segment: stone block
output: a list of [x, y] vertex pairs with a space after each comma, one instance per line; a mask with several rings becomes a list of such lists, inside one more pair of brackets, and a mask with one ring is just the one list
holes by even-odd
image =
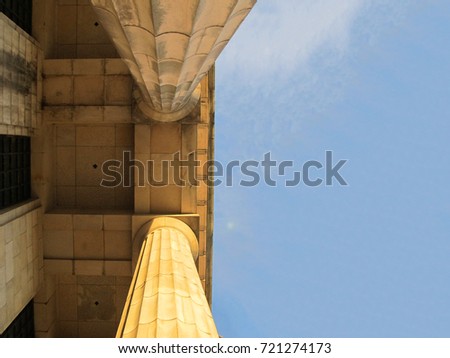
[[117, 147], [133, 147], [134, 141], [134, 130], [133, 125], [116, 125], [116, 129], [115, 127], [116, 132], [115, 139], [116, 143], [115, 143]]
[[131, 106], [109, 106], [109, 105], [104, 107], [104, 121], [110, 123], [130, 123], [132, 118], [131, 113]]
[[153, 154], [176, 153], [177, 151], [181, 151], [181, 125], [178, 123], [160, 123], [152, 125], [151, 130], [151, 138], [150, 142], [151, 148], [151, 153]]
[[67, 231], [59, 230], [45, 230], [44, 233], [44, 257], [54, 259], [72, 259], [74, 254], [74, 250], [73, 231], [65, 230]]
[[126, 231], [131, 230], [131, 216], [129, 215], [105, 215], [104, 218], [104, 229], [108, 231]]
[[67, 321], [77, 321], [77, 286], [73, 284], [69, 285], [70, 284], [60, 284], [58, 288], [58, 320]]
[[132, 278], [131, 276], [127, 277], [117, 276], [116, 279], [116, 284], [118, 287], [121, 286], [126, 286], [128, 288], [130, 287]]
[[55, 296], [52, 296], [47, 303], [35, 303], [34, 306], [35, 330], [37, 331], [44, 332], [48, 331], [51, 326], [56, 320], [56, 300]]
[[52, 296], [56, 293], [56, 279], [55, 275], [47, 275], [39, 290], [35, 296], [34, 298], [34, 302], [37, 303], [47, 303], [51, 297]]
[[46, 214], [44, 215], [43, 226], [44, 230], [73, 230], [72, 215], [70, 214]]
[[76, 142], [77, 146], [115, 146], [115, 137], [116, 131], [114, 126], [77, 126], [76, 131]]
[[[114, 147], [77, 147], [76, 152], [76, 184], [79, 186], [99, 186], [104, 178], [101, 168], [104, 162], [115, 158], [115, 151]], [[114, 201], [112, 188], [103, 187], [99, 189], [99, 193], [103, 189], [108, 191], [112, 198], [112, 203]]]
[[116, 333], [117, 327], [117, 322], [109, 322], [94, 321], [90, 322], [79, 322], [79, 338], [114, 338]]
[[56, 152], [56, 182], [58, 186], [71, 186], [75, 185], [75, 147], [57, 147]]
[[105, 77], [105, 87], [106, 103], [110, 105], [131, 105], [132, 84], [132, 80], [130, 76], [122, 75], [113, 75]]
[[131, 266], [131, 261], [105, 261], [105, 275], [125, 276], [129, 277], [132, 273]]
[[51, 105], [69, 105], [73, 103], [73, 89], [72, 78], [69, 76], [58, 76], [54, 77], [48, 77], [44, 79], [43, 84], [43, 100], [46, 104]]
[[198, 125], [197, 130], [197, 149], [203, 149], [205, 150], [209, 148], [209, 127], [206, 125]]
[[73, 125], [57, 125], [56, 128], [56, 145], [59, 146], [74, 146], [75, 144], [75, 126]]
[[101, 231], [103, 228], [103, 216], [101, 215], [74, 215], [73, 217], [74, 225], [74, 229], [77, 230], [82, 230]]
[[103, 275], [104, 271], [104, 261], [100, 260], [75, 260], [74, 264], [75, 272], [76, 275]]
[[48, 59], [43, 61], [43, 72], [45, 76], [58, 75], [63, 75], [67, 76], [72, 74], [72, 60], [68, 59]]
[[198, 257], [198, 269], [199, 275], [201, 279], [204, 279], [206, 275], [206, 255], [202, 255]]
[[81, 209], [101, 209], [107, 207], [114, 207], [114, 200], [113, 189], [109, 188], [102, 187], [96, 186], [81, 186], [76, 188], [77, 203], [77, 207]]
[[72, 275], [74, 270], [73, 269], [73, 260], [48, 259], [44, 259], [44, 265], [45, 273], [50, 275], [53, 274], [57, 274]]
[[57, 17], [57, 44], [73, 44], [77, 42], [77, 15], [76, 17], [77, 7], [75, 6], [58, 6]]
[[76, 106], [74, 110], [73, 117], [75, 123], [99, 123], [103, 122], [104, 118], [104, 108], [101, 106]]
[[102, 105], [104, 102], [104, 80], [103, 76], [99, 75], [88, 75], [84, 76], [74, 76], [74, 104], [81, 105]]
[[102, 59], [77, 59], [73, 60], [73, 74], [76, 75], [103, 75], [104, 71], [104, 60]]
[[152, 214], [168, 214], [179, 213], [181, 210], [181, 187], [176, 185], [169, 185], [162, 187], [151, 187], [151, 191], [150, 210]]
[[68, 275], [62, 274], [57, 276], [58, 282], [60, 284], [76, 284], [77, 282], [77, 276], [73, 275]]
[[59, 321], [58, 323], [57, 336], [60, 338], [77, 338], [78, 336], [78, 322], [76, 321]]
[[137, 185], [134, 189], [134, 201], [135, 213], [138, 214], [149, 214], [150, 212], [150, 188], [149, 186], [141, 187], [137, 187]]
[[57, 54], [59, 58], [68, 59], [76, 58], [77, 56], [77, 45], [75, 44], [69, 44], [65, 45], [61, 44], [57, 44]]
[[117, 317], [119, 321], [119, 319], [122, 313], [127, 297], [129, 290], [129, 285], [117, 285], [116, 288], [116, 303], [115, 301], [116, 307]]
[[116, 280], [114, 276], [90, 276], [80, 275], [78, 276], [77, 277], [77, 281], [76, 281], [78, 285], [114, 285]]
[[105, 231], [105, 259], [110, 260], [131, 260], [131, 231]]
[[114, 191], [114, 207], [118, 209], [125, 210], [133, 210], [134, 208], [134, 188], [132, 187], [117, 187]]
[[143, 124], [136, 124], [134, 133], [135, 137], [134, 141], [135, 145], [135, 153], [138, 154], [150, 154], [151, 147], [150, 144], [151, 132], [151, 128], [149, 125]]
[[129, 75], [129, 71], [128, 68], [125, 63], [122, 59], [105, 59], [105, 71], [106, 75]]
[[89, 4], [86, 5], [78, 6], [77, 13], [77, 23], [76, 30], [77, 42], [81, 44], [109, 44], [110, 41], [102, 26], [98, 20], [97, 15]]
[[57, 186], [56, 189], [56, 206], [62, 208], [74, 208], [76, 205], [76, 187], [74, 186]]
[[5, 251], [5, 279], [6, 283], [7, 283], [13, 280], [15, 274], [14, 257], [14, 243], [15, 242], [11, 241], [7, 243], [6, 242]]
[[112, 58], [119, 57], [118, 53], [116, 52], [115, 48], [112, 44], [109, 43], [105, 44], [76, 44], [77, 54], [79, 58]]
[[104, 258], [104, 246], [103, 231], [90, 231], [84, 230], [82, 231], [74, 231], [74, 255], [76, 259], [98, 259], [100, 260]]

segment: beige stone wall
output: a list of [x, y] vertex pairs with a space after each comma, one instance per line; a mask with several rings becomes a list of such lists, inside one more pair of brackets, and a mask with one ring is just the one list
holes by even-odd
[[39, 306], [36, 312], [36, 326], [44, 330], [38, 336], [61, 337], [114, 337], [125, 301], [131, 279], [132, 215], [70, 214], [46, 213], [44, 217], [44, 256], [46, 285], [35, 300]]
[[34, 200], [16, 207], [2, 211], [0, 215], [0, 333], [2, 333], [34, 296], [43, 280], [42, 219], [42, 210], [38, 200]]
[[46, 213], [43, 220], [44, 244], [45, 284], [35, 299], [35, 320], [37, 337], [114, 337], [131, 280], [132, 215], [113, 214], [109, 215], [93, 214], [76, 214]]
[[[3, 332], [35, 295], [44, 278], [43, 269], [42, 208], [39, 200], [31, 200], [0, 211], [0, 333]], [[41, 118], [40, 104], [42, 96], [42, 83], [41, 78], [42, 52], [35, 40], [2, 14], [0, 14], [0, 77], [2, 81], [0, 100], [0, 134], [32, 136], [32, 145], [39, 134]], [[38, 189], [33, 181], [33, 197], [37, 197]], [[31, 170], [35, 170], [34, 162]]]
[[118, 57], [117, 53], [109, 38], [97, 18], [88, 0], [33, 0], [33, 35], [41, 44], [44, 50], [45, 58], [114, 58]]
[[[43, 64], [43, 73], [44, 77], [43, 88], [43, 99], [44, 105], [51, 106], [130, 106], [131, 102], [131, 98], [132, 80], [126, 67], [120, 59], [73, 59], [71, 60], [45, 60]], [[94, 113], [88, 113], [95, 118]], [[100, 112], [95, 114], [100, 117]]]
[[115, 335], [131, 282], [131, 277], [117, 276], [110, 276], [60, 275], [56, 278], [58, 279], [56, 296], [57, 308], [57, 331], [56, 336], [61, 337], [84, 337], [88, 338], [93, 337], [114, 337]]
[[42, 54], [35, 40], [16, 25], [3, 14], [0, 12], [0, 55], [2, 60], [0, 62], [0, 77], [2, 82], [0, 101], [0, 134], [23, 135], [28, 136], [32, 135], [39, 124], [40, 107], [39, 105], [41, 96], [40, 85], [40, 63], [42, 60]]
[[43, 123], [39, 129], [36, 136], [31, 137], [31, 174], [32, 196], [40, 198], [44, 213], [49, 206], [53, 205], [54, 199], [54, 194], [53, 196], [55, 182], [56, 182], [52, 172], [53, 164], [55, 160], [55, 152], [53, 144], [53, 140], [47, 140], [47, 138], [53, 138], [55, 130], [53, 126]]
[[56, 323], [56, 313], [57, 309], [56, 302], [56, 280], [54, 276], [45, 275], [43, 283], [34, 298], [34, 314], [35, 336], [38, 338], [48, 338], [55, 337], [57, 328]]
[[56, 15], [57, 5], [56, 7], [57, 0], [33, 0], [32, 5], [32, 32], [33, 36], [39, 43], [43, 51], [44, 58], [54, 58], [56, 55]]
[[131, 276], [131, 215], [113, 214], [109, 215], [95, 214], [74, 214], [46, 213], [44, 217], [44, 258], [46, 274], [90, 275]]
[[131, 119], [131, 97], [132, 81], [127, 69], [120, 59], [91, 59], [71, 60], [45, 60], [43, 66], [44, 80], [43, 84], [44, 98], [44, 123], [47, 129], [43, 139], [43, 146], [48, 146], [50, 141], [52, 149], [46, 155], [52, 167], [46, 169], [52, 191], [47, 193], [49, 208], [108, 209], [133, 210], [133, 187], [104, 188], [100, 186], [102, 175], [102, 163], [108, 160], [122, 160], [125, 151], [133, 154], [134, 129]]
[[96, 337], [103, 338], [114, 337], [116, 332], [128, 292], [131, 280], [130, 276], [96, 276], [56, 274], [46, 276], [45, 284], [34, 299], [36, 337], [40, 338], [53, 337], [83, 337], [87, 338]]
[[57, 36], [56, 40], [57, 44], [56, 52], [57, 58], [107, 58], [118, 57], [117, 53], [109, 38], [97, 18], [88, 0], [57, 0], [57, 21], [56, 26]]
[[[55, 208], [101, 209], [106, 208], [110, 209], [133, 210], [133, 186], [127, 187], [119, 186], [112, 188], [99, 186], [103, 177], [102, 170], [102, 163], [112, 159], [122, 161], [125, 152], [133, 153], [133, 124], [89, 125], [56, 125], [56, 157], [54, 170], [56, 179]], [[132, 183], [132, 178], [126, 178], [127, 182]]]
[[[171, 160], [175, 152], [180, 152], [184, 160], [190, 152], [196, 152], [197, 158], [202, 164], [212, 156], [210, 144], [212, 139], [214, 72], [202, 81], [201, 99], [193, 112], [181, 121], [175, 123], [143, 122], [132, 113], [131, 77], [120, 59], [44, 60], [44, 90], [43, 125], [40, 137], [35, 139], [36, 163], [33, 178], [41, 189], [39, 195], [45, 204], [44, 227], [44, 245], [45, 285], [35, 299], [37, 335], [41, 337], [62, 336], [89, 336], [96, 332], [103, 337], [113, 336], [122, 308], [120, 292], [126, 291], [123, 284], [132, 274], [133, 240], [138, 229], [152, 216], [181, 214], [195, 232], [199, 241], [199, 256], [196, 262], [201, 282], [210, 301], [210, 246], [212, 225], [208, 217], [212, 211], [210, 191], [205, 185], [180, 187], [173, 184], [159, 188], [147, 184], [142, 187], [109, 189], [99, 187], [101, 165], [105, 159], [121, 159], [124, 150], [131, 150], [133, 158], [143, 160]], [[90, 297], [100, 297], [108, 308], [108, 316], [92, 302], [88, 312], [81, 303], [83, 293]], [[96, 290], [95, 285], [102, 286], [109, 296], [114, 297], [114, 313], [111, 299], [102, 296], [102, 290]], [[202, 179], [206, 174], [201, 166], [197, 170], [197, 179]], [[87, 284], [83, 277], [90, 277]]]

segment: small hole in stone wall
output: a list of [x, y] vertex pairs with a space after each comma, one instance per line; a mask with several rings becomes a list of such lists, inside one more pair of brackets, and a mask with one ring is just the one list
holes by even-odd
[[98, 165], [97, 164], [93, 164], [93, 168], [96, 169], [97, 169]]
[[99, 24], [100, 23], [96, 22], [93, 24], [97, 27]]
[[98, 303], [100, 302], [96, 301], [93, 303], [97, 306], [100, 304]]

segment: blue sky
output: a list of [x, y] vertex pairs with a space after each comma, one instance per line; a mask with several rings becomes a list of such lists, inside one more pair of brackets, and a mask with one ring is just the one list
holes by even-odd
[[307, 160], [324, 160], [326, 150], [332, 150], [335, 159], [349, 159], [341, 171], [350, 186], [284, 187], [281, 180], [276, 188], [261, 184], [252, 188], [216, 186], [214, 242], [213, 311], [219, 331], [224, 337], [450, 337], [450, 325], [450, 1], [321, 0], [260, 0], [216, 63], [216, 160], [226, 163], [232, 160], [262, 159], [269, 150], [276, 160], [293, 160], [298, 168]]

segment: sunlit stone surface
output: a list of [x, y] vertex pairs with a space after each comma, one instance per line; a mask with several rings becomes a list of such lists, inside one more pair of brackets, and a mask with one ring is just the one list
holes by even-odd
[[208, 71], [257, 0], [176, 0], [168, 1], [154, 0], [150, 1], [138, 0], [90, 0], [103, 26], [109, 34], [119, 54], [125, 61], [139, 89], [136, 98], [138, 105], [142, 112], [152, 119], [164, 121], [172, 121], [181, 119], [193, 109], [199, 98], [197, 87], [200, 81]]
[[177, 219], [162, 217], [153, 220], [145, 227], [142, 248], [137, 262], [133, 279], [117, 333], [117, 337], [127, 338], [144, 337], [160, 338], [167, 337], [193, 338], [198, 337], [219, 337], [208, 305], [194, 261], [198, 254], [198, 245], [194, 232], [185, 224]]

